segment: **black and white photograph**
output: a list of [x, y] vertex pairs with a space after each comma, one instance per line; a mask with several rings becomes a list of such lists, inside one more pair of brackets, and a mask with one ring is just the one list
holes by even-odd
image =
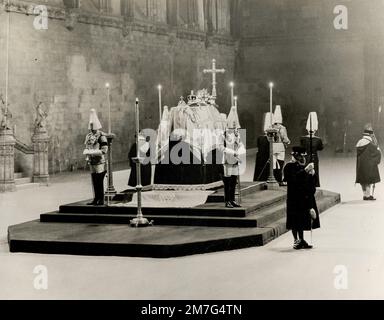
[[208, 316], [241, 318], [247, 314], [243, 301], [290, 300], [384, 300], [384, 186], [381, 182], [384, 172], [384, 109], [384, 0], [0, 0], [0, 300], [116, 300], [148, 302], [133, 311], [139, 319], [151, 316], [173, 318]]

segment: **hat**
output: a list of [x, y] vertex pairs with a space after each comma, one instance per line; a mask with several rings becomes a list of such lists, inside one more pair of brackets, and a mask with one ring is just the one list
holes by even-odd
[[[265, 132], [269, 129], [271, 128], [271, 124], [275, 123], [273, 113], [268, 112], [264, 114], [263, 125], [263, 131]], [[271, 114], [272, 116], [272, 122], [271, 119]]]
[[239, 121], [238, 112], [237, 114], [237, 109], [234, 105], [231, 109], [227, 119], [227, 128], [230, 129], [237, 129], [241, 128]]
[[274, 113], [274, 123], [277, 123], [282, 124], [283, 122], [282, 118], [281, 107], [280, 105], [276, 105]]
[[364, 133], [368, 133], [371, 134], [374, 132], [372, 126], [372, 124], [371, 123], [367, 123], [364, 127]]
[[292, 149], [292, 153], [290, 154], [295, 155], [299, 154], [306, 155], [306, 149], [304, 147], [298, 146], [293, 146]]
[[310, 112], [308, 116], [306, 127], [306, 130], [309, 132], [314, 132], [318, 130], [318, 122], [317, 113], [315, 112]]
[[91, 124], [93, 125], [92, 128], [92, 130], [98, 130], [102, 128], [101, 124], [99, 120], [95, 109], [91, 109], [90, 111], [90, 115], [88, 129], [91, 130]]

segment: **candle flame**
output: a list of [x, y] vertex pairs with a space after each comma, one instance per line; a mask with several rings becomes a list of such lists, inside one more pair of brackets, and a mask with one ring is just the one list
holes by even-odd
[[159, 83], [158, 88], [160, 91], [162, 88], [162, 87]]
[[274, 83], [272, 82], [270, 82], [269, 85], [270, 88], [273, 88], [274, 87]]
[[136, 97], [136, 104], [138, 104], [139, 100], [140, 99]]
[[234, 82], [230, 82], [229, 85], [232, 87], [234, 87]]
[[109, 82], [108, 84], [107, 82], [105, 85], [106, 88], [109, 88], [110, 86]]

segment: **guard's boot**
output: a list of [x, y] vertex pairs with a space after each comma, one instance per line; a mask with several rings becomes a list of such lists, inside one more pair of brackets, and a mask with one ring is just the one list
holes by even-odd
[[230, 177], [223, 177], [224, 187], [224, 195], [225, 207], [229, 208], [233, 208], [233, 205], [231, 204], [230, 189]]
[[230, 177], [231, 181], [230, 186], [231, 186], [230, 193], [231, 200], [230, 201], [232, 205], [232, 206], [236, 208], [241, 207], [241, 205], [236, 202], [235, 199], [235, 194], [237, 182], [237, 176], [232, 176]]
[[94, 200], [86, 204], [89, 205], [96, 205], [97, 203], [97, 184], [96, 179], [97, 179], [96, 175], [98, 174], [94, 173], [91, 173], [92, 183], [93, 190], [94, 194]]

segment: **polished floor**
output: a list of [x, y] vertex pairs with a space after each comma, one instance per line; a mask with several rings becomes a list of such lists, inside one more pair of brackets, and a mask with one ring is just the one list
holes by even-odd
[[[0, 299], [247, 299], [384, 299], [384, 185], [378, 184], [376, 188], [377, 201], [362, 201], [362, 194], [359, 185], [354, 185], [355, 169], [355, 158], [351, 157], [321, 157], [321, 178], [322, 188], [341, 193], [342, 203], [321, 215], [321, 228], [313, 232], [312, 238], [314, 250], [292, 250], [292, 235], [287, 233], [263, 247], [252, 248], [160, 260], [148, 258], [102, 257], [9, 253], [7, 242], [7, 226], [38, 218], [40, 213], [56, 210], [59, 204], [77, 201], [91, 196], [90, 176], [85, 172], [54, 175], [50, 187], [20, 190], [14, 193], [0, 194]], [[115, 186], [119, 190], [124, 190], [128, 177], [128, 170], [122, 170], [114, 173]], [[242, 180], [248, 180], [252, 177], [254, 164], [248, 160], [247, 172]], [[312, 235], [308, 232], [305, 237], [310, 243]]]

